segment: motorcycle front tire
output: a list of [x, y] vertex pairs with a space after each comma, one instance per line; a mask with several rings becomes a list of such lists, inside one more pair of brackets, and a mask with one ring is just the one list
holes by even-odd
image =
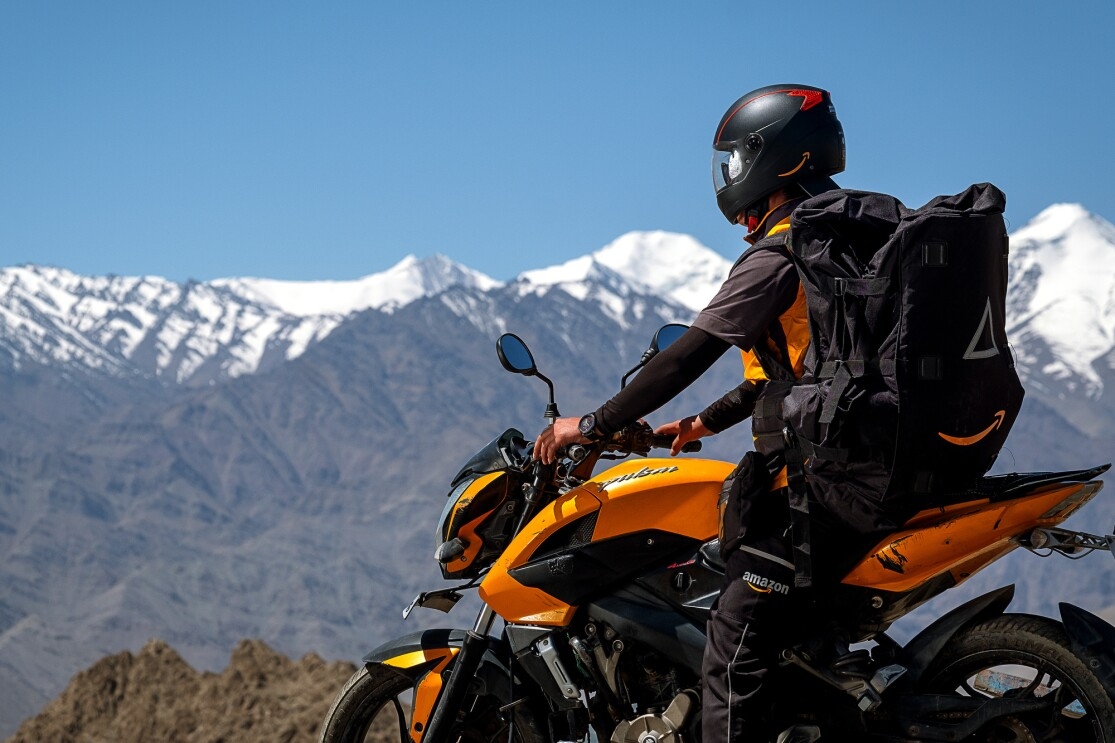
[[993, 741], [1065, 740], [1075, 743], [1115, 743], [1115, 706], [1099, 680], [1074, 652], [1061, 624], [1047, 617], [1019, 614], [1004, 614], [964, 629], [949, 642], [927, 673], [929, 689], [940, 693], [958, 693], [968, 696], [996, 696], [1004, 694], [1017, 698], [1054, 696], [1055, 704], [1052, 712], [1016, 716], [993, 723], [974, 738], [964, 740]]
[[[390, 669], [377, 665], [361, 667], [349, 680], [335, 699], [323, 723], [319, 738], [320, 743], [412, 743], [410, 709], [413, 691], [413, 682]], [[465, 713], [455, 727], [451, 739], [459, 737], [467, 743], [545, 743], [545, 737], [540, 731], [532, 715], [515, 707], [501, 713], [502, 702], [494, 697], [469, 695], [462, 706]]]

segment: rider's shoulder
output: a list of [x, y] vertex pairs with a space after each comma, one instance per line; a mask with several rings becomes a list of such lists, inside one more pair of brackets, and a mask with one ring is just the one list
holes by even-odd
[[791, 261], [786, 246], [788, 232], [783, 232], [779, 234], [766, 236], [748, 247], [739, 257], [730, 272], [734, 273], [740, 270], [753, 270], [781, 265]]

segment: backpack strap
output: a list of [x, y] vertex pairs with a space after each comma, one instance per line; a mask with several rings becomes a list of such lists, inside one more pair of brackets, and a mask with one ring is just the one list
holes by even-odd
[[756, 450], [768, 457], [779, 453], [785, 448], [783, 402], [794, 386], [794, 382], [784, 381], [767, 381], [752, 413], [752, 432]]
[[804, 457], [808, 459], [812, 458], [839, 463], [847, 463], [854, 460], [855, 450], [848, 448], [843, 448], [823, 447], [815, 444], [807, 440], [798, 438], [798, 445]]
[[860, 461], [879, 460], [884, 457], [884, 452], [876, 448], [870, 447], [845, 448], [825, 447], [816, 444], [808, 440], [798, 437], [797, 444], [805, 459], [816, 459], [845, 464]]
[[826, 379], [833, 378], [841, 365], [847, 365], [853, 377], [860, 377], [869, 374], [881, 374], [885, 376], [894, 376], [897, 367], [896, 362], [892, 359], [866, 361], [862, 360], [836, 361], [829, 361], [822, 364], [816, 376], [820, 379]]
[[862, 297], [884, 296], [889, 290], [890, 280], [884, 277], [868, 278], [856, 278], [838, 277], [832, 280], [832, 293], [837, 296], [850, 295]]
[[812, 587], [811, 529], [809, 507], [809, 492], [805, 477], [803, 452], [791, 431], [787, 427], [785, 431], [786, 445], [784, 456], [787, 469], [787, 496], [791, 521], [790, 525], [793, 560], [795, 572], [795, 587], [804, 589]]

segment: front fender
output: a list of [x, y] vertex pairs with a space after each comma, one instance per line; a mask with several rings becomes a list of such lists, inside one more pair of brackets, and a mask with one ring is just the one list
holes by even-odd
[[[462, 648], [467, 632], [459, 629], [433, 629], [418, 632], [388, 641], [366, 655], [361, 662], [370, 669], [377, 668], [387, 670], [409, 680], [414, 686], [413, 713], [410, 736], [413, 743], [419, 743], [440, 698], [448, 675]], [[477, 696], [493, 696], [504, 706], [522, 697], [522, 683], [509, 668], [506, 659], [510, 657], [510, 649], [502, 638], [491, 638], [469, 690]]]
[[916, 684], [952, 637], [960, 630], [967, 626], [1003, 614], [1013, 597], [1015, 588], [1013, 584], [979, 596], [941, 616], [906, 644], [898, 654], [898, 661], [908, 669], [902, 678], [903, 684], [909, 685]]
[[1097, 677], [1109, 695], [1115, 698], [1115, 628], [1099, 617], [1077, 606], [1067, 603], [1060, 603], [1059, 607], [1064, 627], [1074, 652]]
[[386, 667], [414, 681], [420, 678], [438, 665], [442, 665], [441, 671], [448, 667], [462, 646], [466, 632], [463, 630], [433, 629], [414, 633], [385, 642], [362, 658], [364, 666], [378, 665]]

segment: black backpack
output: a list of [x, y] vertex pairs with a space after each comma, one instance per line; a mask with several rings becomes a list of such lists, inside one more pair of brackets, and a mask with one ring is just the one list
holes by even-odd
[[890, 195], [848, 190], [831, 191], [803, 202], [792, 214], [789, 247], [807, 299], [811, 338], [803, 378], [792, 386], [782, 404], [783, 417], [810, 493], [821, 505], [861, 532], [892, 528], [911, 513], [948, 495], [972, 489], [993, 463], [1019, 411], [1024, 394], [1005, 335], [1008, 237], [1002, 215], [1005, 195], [991, 184], [976, 184], [957, 195], [939, 197], [912, 211]]

